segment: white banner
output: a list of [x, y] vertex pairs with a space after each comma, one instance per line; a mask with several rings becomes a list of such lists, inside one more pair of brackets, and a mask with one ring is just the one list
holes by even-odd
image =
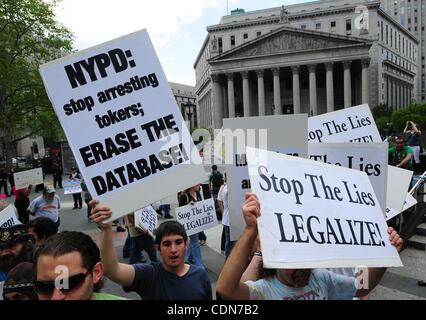
[[79, 180], [64, 180], [63, 183], [64, 190], [64, 194], [73, 194], [82, 192], [81, 183], [81, 181]]
[[0, 212], [0, 228], [8, 228], [13, 226], [16, 225], [22, 224], [18, 219], [16, 215], [15, 210], [11, 204], [4, 209]]
[[344, 109], [316, 116], [308, 118], [308, 132], [309, 142], [382, 142], [382, 141], [368, 104], [358, 106]]
[[402, 211], [407, 194], [409, 188], [413, 173], [412, 171], [388, 165], [387, 190], [387, 208], [392, 208], [400, 213]]
[[76, 53], [41, 66], [40, 71], [47, 91], [85, 181], [90, 194], [112, 209], [113, 214], [110, 221], [146, 206], [160, 199], [201, 182], [207, 179], [200, 157], [182, 117], [146, 29], [122, 37]]
[[35, 169], [14, 173], [15, 188], [18, 190], [20, 189], [27, 188], [30, 184], [34, 186], [43, 183], [43, 175], [42, 168], [37, 168]]
[[397, 250], [390, 242], [384, 217], [367, 175], [363, 172], [262, 150], [247, 148], [247, 156], [252, 188], [259, 198], [261, 207], [261, 214], [258, 223], [264, 266], [268, 268], [337, 268], [363, 266], [376, 267], [402, 266]]
[[407, 193], [406, 199], [405, 199], [402, 211], [401, 212], [395, 209], [391, 208], [386, 208], [386, 221], [387, 221], [393, 218], [398, 215], [402, 212], [412, 207], [417, 204], [417, 200], [409, 193]]
[[146, 207], [135, 211], [134, 216], [135, 226], [142, 230], [148, 231], [149, 234], [153, 237], [154, 237], [154, 230], [157, 228], [158, 224], [157, 212], [154, 210], [152, 206], [148, 206]]
[[306, 158], [308, 153], [307, 139], [306, 135], [307, 129], [307, 114], [299, 114], [297, 115], [287, 115], [256, 117], [225, 119], [223, 121], [223, 132], [225, 139], [226, 172], [227, 176], [228, 191], [231, 240], [236, 240], [240, 237], [245, 225], [241, 210], [241, 205], [244, 201], [244, 195], [251, 190], [247, 167], [246, 156], [246, 146], [265, 148], [287, 154]]
[[189, 236], [214, 227], [218, 225], [216, 214], [213, 197], [202, 201], [195, 202], [194, 204], [189, 204], [185, 206], [175, 208], [176, 220], [183, 225], [185, 229], [188, 236]]
[[388, 142], [382, 143], [309, 143], [309, 159], [336, 165], [365, 172], [369, 178], [382, 209], [384, 211], [386, 207], [386, 180], [388, 161]]

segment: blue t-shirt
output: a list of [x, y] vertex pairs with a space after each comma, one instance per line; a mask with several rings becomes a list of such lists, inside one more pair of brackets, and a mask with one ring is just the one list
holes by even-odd
[[297, 288], [287, 286], [278, 280], [276, 276], [267, 279], [263, 279], [256, 281], [247, 281], [246, 283], [249, 288], [250, 296], [250, 300], [345, 300], [352, 299], [356, 293], [355, 278], [338, 274], [322, 269], [313, 269], [308, 283], [305, 287]]
[[178, 276], [165, 270], [160, 262], [154, 262], [149, 264], [137, 264], [133, 266], [135, 269], [135, 277], [132, 285], [128, 287], [123, 286], [123, 291], [128, 292], [133, 291], [140, 295], [142, 299], [147, 300], [212, 300], [211, 284], [206, 271], [202, 268], [191, 265], [187, 273], [181, 277]]

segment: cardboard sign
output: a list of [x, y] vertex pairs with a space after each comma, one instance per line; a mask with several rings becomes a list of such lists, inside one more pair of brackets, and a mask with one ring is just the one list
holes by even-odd
[[214, 227], [218, 225], [216, 214], [214, 202], [214, 198], [210, 198], [202, 201], [195, 202], [194, 204], [189, 204], [185, 206], [175, 208], [176, 216], [176, 220], [183, 225], [185, 229], [188, 236], [189, 236]]
[[134, 216], [135, 226], [140, 229], [146, 231], [153, 237], [154, 237], [154, 230], [157, 228], [158, 224], [158, 220], [156, 211], [154, 210], [152, 206], [148, 206], [139, 210], [135, 211]]
[[18, 219], [14, 208], [11, 204], [4, 209], [0, 212], [0, 228], [8, 228], [13, 226], [16, 225], [22, 224]]
[[369, 107], [366, 103], [359, 106], [348, 108], [312, 117], [309, 118], [308, 123], [309, 133], [308, 131], [309, 142], [382, 142], [381, 138], [374, 120]]
[[399, 211], [392, 208], [386, 208], [386, 221], [387, 221], [393, 218], [398, 215], [402, 212], [412, 207], [417, 204], [417, 200], [409, 193], [407, 193], [406, 199], [405, 199], [402, 211], [400, 213]]
[[409, 188], [413, 173], [412, 171], [388, 165], [387, 192], [387, 208], [392, 208], [400, 212], [402, 211], [407, 195], [408, 189]]
[[309, 159], [336, 165], [365, 172], [369, 178], [381, 207], [384, 211], [386, 207], [386, 183], [388, 160], [388, 143], [309, 143]]
[[112, 209], [113, 214], [110, 221], [146, 206], [164, 197], [194, 185], [205, 180], [207, 176], [201, 164], [201, 160], [180, 112], [147, 32], [142, 30], [79, 52], [58, 60], [42, 65], [40, 71], [47, 91], [85, 181], [90, 194]]
[[259, 149], [247, 148], [247, 156], [252, 188], [259, 198], [261, 207], [261, 215], [258, 221], [258, 225], [264, 264], [268, 268], [337, 268], [363, 266], [374, 267], [402, 266], [397, 250], [390, 242], [384, 217], [367, 175], [363, 172], [300, 158], [293, 157]]
[[226, 171], [227, 177], [228, 191], [231, 240], [237, 240], [240, 236], [245, 226], [244, 220], [241, 211], [241, 205], [244, 201], [245, 192], [249, 192], [251, 189], [247, 168], [246, 154], [246, 146], [259, 147], [287, 154], [306, 158], [308, 151], [306, 134], [307, 130], [307, 114], [299, 114], [297, 115], [287, 115], [224, 119], [223, 122], [223, 133], [225, 140]]
[[81, 184], [81, 180], [64, 180], [63, 183], [64, 190], [64, 194], [73, 194], [82, 192]]
[[27, 188], [30, 184], [34, 186], [43, 183], [43, 175], [42, 168], [37, 168], [35, 169], [14, 173], [15, 188], [18, 190], [20, 189]]

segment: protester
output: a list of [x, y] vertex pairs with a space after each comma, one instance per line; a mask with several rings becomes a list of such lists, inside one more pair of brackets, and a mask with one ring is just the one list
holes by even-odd
[[397, 137], [395, 139], [395, 146], [390, 148], [388, 152], [389, 156], [388, 162], [389, 164], [390, 165], [402, 168], [411, 170], [412, 169], [412, 165], [413, 153], [410, 147], [406, 146], [405, 146], [403, 138]]
[[413, 152], [413, 157], [415, 164], [419, 164], [420, 162], [420, 157], [421, 135], [420, 126], [417, 124], [411, 121], [407, 121], [406, 123], [406, 127], [404, 129], [404, 133], [408, 133], [407, 144], [412, 150]]
[[28, 224], [28, 232], [34, 237], [35, 241], [35, 247], [38, 248], [42, 246], [50, 236], [55, 235], [58, 231], [58, 226], [50, 219], [46, 217], [39, 217], [30, 221]]
[[[226, 262], [217, 282], [217, 291], [224, 298], [246, 300], [297, 300], [301, 299], [312, 300], [337, 299], [351, 299], [355, 296], [363, 296], [372, 290], [379, 282], [387, 268], [368, 268], [368, 289], [357, 289], [353, 278], [341, 275], [323, 269], [284, 269], [270, 270], [264, 279], [242, 282], [241, 278], [244, 272], [245, 265], [241, 262], [247, 258], [250, 249], [258, 236], [257, 219], [260, 214], [260, 204], [256, 195], [247, 192], [243, 206], [243, 215], [247, 226]], [[399, 252], [402, 248], [403, 241], [393, 229], [389, 228], [388, 232], [390, 241]]]
[[59, 157], [56, 157], [53, 161], [52, 166], [53, 180], [53, 184], [54, 188], [56, 188], [57, 184], [59, 188], [62, 189], [62, 178], [63, 172], [61, 160], [60, 161]]
[[218, 199], [218, 204], [221, 209], [223, 213], [222, 219], [223, 231], [224, 236], [225, 240], [224, 249], [225, 253], [225, 257], [228, 258], [232, 248], [235, 243], [235, 241], [231, 241], [230, 232], [229, 210], [228, 205], [228, 188], [226, 182], [222, 185], [222, 186], [218, 194], [217, 201]]
[[89, 203], [92, 199], [92, 197], [89, 191], [88, 190], [87, 186], [84, 180], [84, 178], [81, 183], [82, 189], [84, 193], [83, 195], [84, 199], [85, 204], [86, 202], [87, 208], [87, 218], [89, 222], [91, 222], [90, 218], [91, 212], [91, 208], [89, 204]]
[[176, 221], [165, 221], [156, 229], [155, 233], [158, 252], [161, 257], [162, 262], [152, 262], [148, 264], [141, 264], [131, 265], [118, 262], [113, 240], [111, 224], [100, 223], [113, 216], [110, 208], [103, 206], [95, 199], [91, 203], [93, 208], [91, 218], [98, 223], [102, 231], [100, 245], [101, 257], [105, 267], [105, 273], [108, 278], [117, 283], [123, 285], [126, 292], [135, 291], [145, 300], [155, 299], [160, 300], [207, 300], [212, 299], [211, 285], [206, 271], [202, 268], [185, 263], [184, 257], [188, 244], [188, 239], [184, 227]]
[[3, 300], [38, 300], [38, 297], [35, 291], [33, 286], [34, 276], [33, 264], [30, 262], [21, 262], [10, 270], [4, 283], [3, 290]]
[[60, 222], [59, 212], [60, 208], [60, 199], [55, 193], [56, 191], [52, 185], [45, 185], [43, 190], [43, 194], [33, 200], [27, 210], [28, 210], [29, 214], [36, 217], [47, 217], [51, 219], [59, 228]]
[[[77, 192], [79, 193], [74, 193], [72, 194], [74, 202], [74, 206], [73, 209], [81, 209], [82, 207], [82, 199], [81, 192]], [[80, 173], [76, 167], [72, 167], [71, 170], [72, 171], [69, 177], [70, 180], [79, 181], [81, 181], [82, 178]]]
[[17, 190], [15, 186], [13, 186], [12, 191], [15, 196], [15, 200], [14, 204], [17, 210], [18, 214], [18, 218], [21, 223], [26, 224], [28, 223], [29, 219], [29, 214], [27, 210], [30, 204], [29, 194], [31, 193], [32, 185], [29, 185], [28, 188], [24, 188], [20, 189]]
[[119, 297], [109, 294], [99, 292], [103, 285], [104, 266], [100, 259], [100, 254], [99, 249], [92, 239], [87, 235], [81, 232], [71, 231], [64, 231], [50, 237], [40, 249], [36, 253], [34, 260], [35, 279], [34, 286], [40, 300], [123, 300], [124, 298]]
[[[200, 249], [199, 237], [198, 233], [189, 236], [189, 246], [186, 253], [185, 259], [190, 262], [194, 263], [195, 265], [200, 267], [205, 268], [202, 260], [201, 247]], [[179, 195], [179, 207], [184, 206], [189, 204], [193, 204], [198, 201], [201, 201], [200, 189], [200, 185], [199, 184], [187, 189]]]
[[0, 167], [0, 194], [3, 187], [4, 191], [4, 194], [7, 196], [5, 197], [9, 197], [8, 188], [7, 186], [8, 174], [5, 167]]
[[15, 171], [12, 165], [9, 170], [8, 177], [9, 182], [11, 187], [12, 190], [15, 185], [14, 177]]
[[[35, 166], [33, 167], [36, 168], [41, 168], [42, 170], [43, 178], [43, 182], [45, 177], [44, 168], [42, 162], [39, 160], [37, 160], [37, 162]], [[35, 192], [38, 192], [43, 191], [44, 187], [44, 184], [42, 183], [35, 186]]]

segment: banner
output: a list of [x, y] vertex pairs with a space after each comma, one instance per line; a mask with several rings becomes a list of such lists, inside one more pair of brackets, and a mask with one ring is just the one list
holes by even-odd
[[64, 180], [63, 183], [64, 190], [64, 194], [73, 194], [82, 192], [81, 184], [81, 180]]
[[382, 141], [369, 107], [366, 103], [362, 105], [336, 111], [308, 118], [308, 136], [309, 142], [382, 142]]
[[43, 175], [42, 168], [37, 168], [31, 170], [23, 171], [15, 173], [14, 174], [15, 187], [17, 190], [25, 188], [28, 188], [29, 184], [34, 186], [39, 184], [43, 184]]
[[153, 238], [154, 236], [154, 230], [157, 228], [158, 224], [157, 212], [154, 210], [152, 206], [148, 206], [146, 207], [135, 211], [134, 215], [135, 227], [148, 232]]
[[183, 225], [185, 229], [188, 236], [189, 236], [214, 227], [218, 225], [216, 214], [214, 202], [214, 198], [210, 198], [202, 201], [195, 202], [194, 204], [189, 204], [185, 206], [175, 208], [176, 220]]
[[307, 114], [300, 114], [296, 115], [285, 115], [241, 118], [223, 119], [223, 134], [225, 142], [226, 172], [227, 176], [230, 224], [231, 240], [236, 240], [240, 237], [245, 225], [241, 210], [241, 205], [244, 201], [244, 193], [251, 191], [251, 183], [248, 174], [246, 156], [246, 146], [258, 147], [275, 151], [287, 154], [307, 158], [308, 149], [306, 136], [307, 128]]
[[388, 160], [388, 142], [382, 143], [308, 143], [310, 159], [322, 162], [365, 172], [369, 178], [382, 209], [384, 211], [386, 207], [386, 184]]
[[387, 221], [393, 218], [401, 213], [417, 204], [417, 200], [409, 193], [407, 193], [406, 199], [405, 199], [402, 211], [401, 212], [395, 209], [391, 208], [386, 208], [386, 221]]
[[18, 219], [14, 208], [11, 204], [4, 209], [0, 212], [0, 228], [8, 228], [13, 226], [16, 225], [22, 224]]
[[201, 164], [201, 160], [180, 112], [146, 29], [122, 37], [76, 53], [41, 66], [40, 71], [45, 87], [66, 135], [76, 160], [91, 195], [112, 209], [113, 214], [107, 223], [167, 196], [206, 180], [207, 176]]
[[261, 207], [261, 215], [258, 221], [258, 226], [263, 258], [264, 268], [338, 268], [364, 266], [369, 267], [379, 267], [402, 266], [397, 250], [389, 241], [385, 219], [367, 175], [363, 172], [300, 158], [291, 157], [273, 152], [247, 147], [247, 157], [252, 188], [259, 198]]

